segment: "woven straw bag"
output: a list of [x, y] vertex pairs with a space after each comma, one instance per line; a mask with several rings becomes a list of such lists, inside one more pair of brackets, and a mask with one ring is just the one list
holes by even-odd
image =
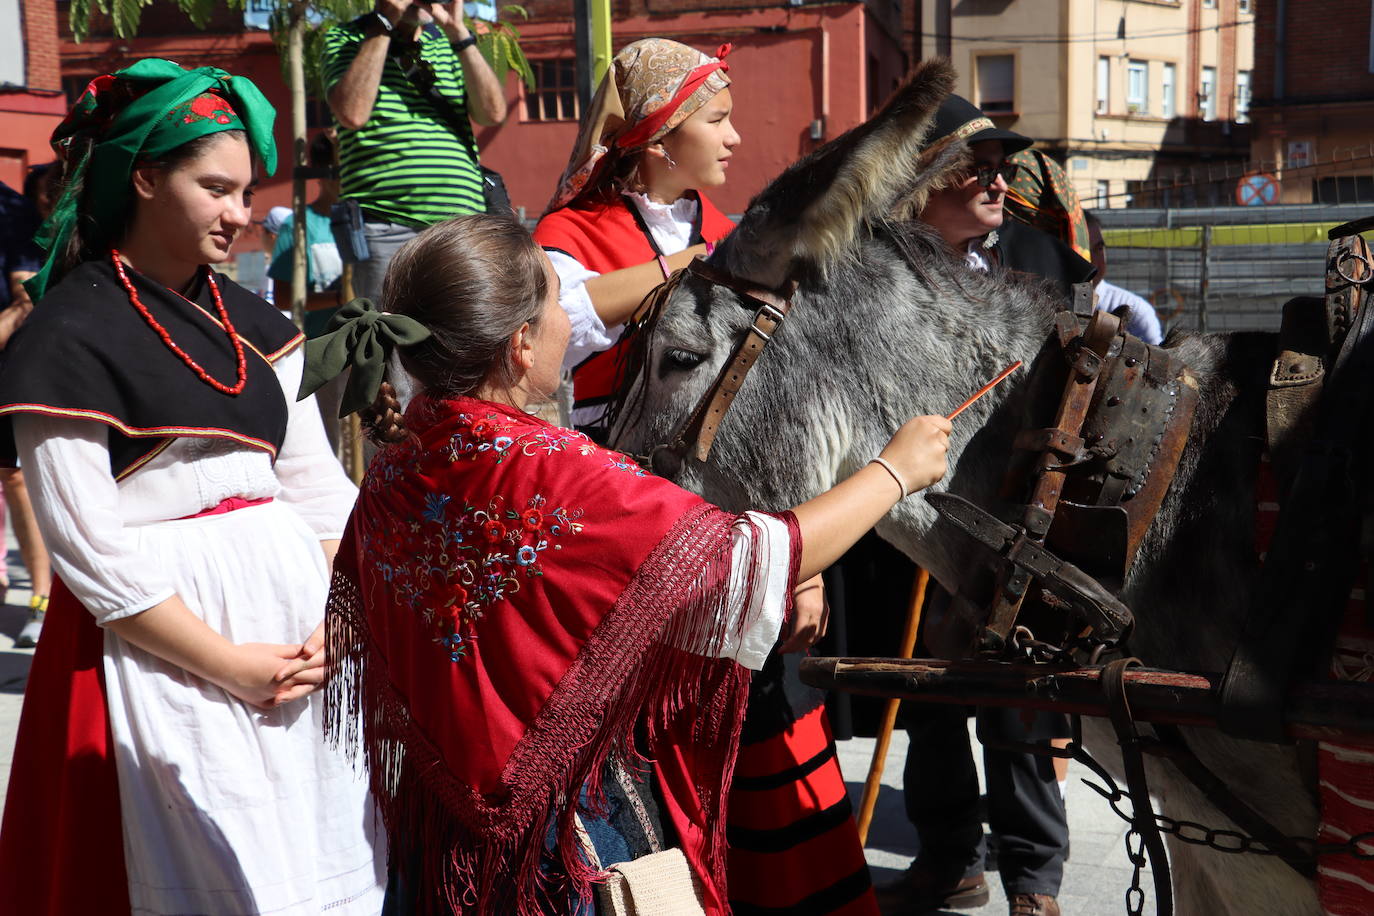
[[616, 864], [606, 869], [606, 882], [597, 889], [602, 911], [619, 916], [705, 916], [702, 888], [681, 849], [671, 848], [630, 861]]
[[651, 852], [634, 860], [603, 866], [580, 816], [575, 817], [576, 833], [589, 862], [602, 873], [604, 882], [597, 887], [600, 912], [614, 916], [705, 916], [704, 895], [700, 881], [680, 848], [664, 848], [646, 814], [637, 788], [621, 765], [613, 766], [614, 776], [624, 791], [644, 830]]

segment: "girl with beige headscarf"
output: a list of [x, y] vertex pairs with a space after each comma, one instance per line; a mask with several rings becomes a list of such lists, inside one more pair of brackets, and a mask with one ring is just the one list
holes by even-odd
[[574, 372], [575, 424], [596, 436], [614, 385], [617, 346], [623, 326], [646, 294], [672, 271], [712, 248], [734, 225], [701, 192], [724, 184], [729, 162], [741, 139], [732, 125], [726, 44], [713, 57], [669, 39], [649, 38], [629, 44], [616, 55], [582, 121], [576, 145], [556, 191], [533, 235], [549, 254], [562, 283], [560, 301], [573, 323], [572, 337], [565, 363]]

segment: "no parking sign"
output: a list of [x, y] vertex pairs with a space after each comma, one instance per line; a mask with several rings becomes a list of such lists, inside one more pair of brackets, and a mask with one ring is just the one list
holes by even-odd
[[1235, 195], [1236, 203], [1243, 206], [1258, 206], [1275, 204], [1278, 200], [1279, 194], [1279, 186], [1278, 181], [1274, 176], [1264, 173], [1255, 172], [1246, 175], [1240, 179], [1237, 185]]

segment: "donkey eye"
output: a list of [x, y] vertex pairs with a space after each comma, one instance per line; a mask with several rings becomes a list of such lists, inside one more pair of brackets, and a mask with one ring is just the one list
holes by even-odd
[[669, 348], [664, 351], [664, 358], [672, 367], [684, 370], [689, 370], [694, 368], [702, 362], [705, 357], [701, 354], [678, 348]]

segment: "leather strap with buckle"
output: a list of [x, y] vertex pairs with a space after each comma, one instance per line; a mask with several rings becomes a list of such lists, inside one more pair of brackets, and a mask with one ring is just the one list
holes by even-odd
[[715, 285], [730, 289], [743, 298], [758, 305], [748, 331], [677, 437], [676, 444], [684, 448], [691, 442], [694, 456], [699, 462], [707, 459], [721, 422], [756, 361], [783, 323], [792, 306], [791, 298], [796, 288], [795, 280], [788, 283], [785, 297], [747, 283], [706, 263], [698, 256], [686, 267], [687, 271]]

